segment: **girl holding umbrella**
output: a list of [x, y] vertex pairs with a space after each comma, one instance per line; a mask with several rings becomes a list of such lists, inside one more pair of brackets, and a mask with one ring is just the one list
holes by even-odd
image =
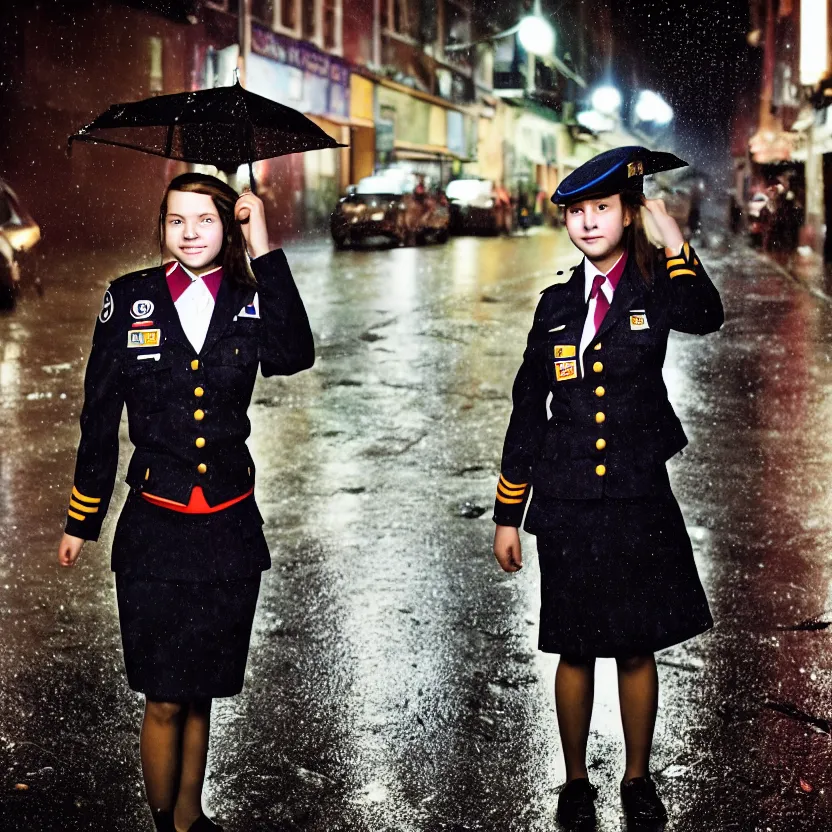
[[262, 202], [252, 192], [240, 195], [216, 177], [193, 173], [176, 177], [167, 188], [159, 210], [159, 239], [165, 264], [123, 276], [109, 285], [96, 325], [87, 369], [75, 479], [58, 556], [61, 566], [74, 566], [85, 540], [97, 540], [111, 498], [117, 468], [119, 420], [126, 403], [134, 451], [126, 477], [131, 490], [118, 520], [111, 552], [128, 685], [146, 696], [140, 744], [144, 784], [157, 829], [169, 832], [208, 832], [220, 829], [202, 810], [201, 797], [208, 749], [211, 700], [235, 695], [242, 689], [251, 629], [262, 572], [271, 564], [254, 495], [255, 466], [245, 443], [251, 428], [246, 414], [259, 365], [264, 376], [292, 374], [313, 366], [314, 346], [307, 315], [282, 249], [270, 250]]
[[[719, 329], [724, 319], [720, 296], [662, 202], [643, 198], [643, 176], [686, 164], [672, 155], [628, 146], [602, 153], [565, 178], [551, 199], [564, 208], [568, 235], [585, 257], [568, 281], [543, 291], [513, 390], [513, 408], [504, 446], [494, 516], [497, 526], [493, 550], [502, 569], [513, 573], [523, 566], [518, 531], [531, 493], [524, 528], [536, 536], [541, 574], [540, 650], [560, 654], [554, 694], [568, 781], [558, 797], [558, 819], [569, 828], [594, 829], [596, 790], [587, 776], [586, 751], [593, 701], [595, 658], [616, 658], [627, 761], [620, 791], [629, 823], [662, 823], [667, 816], [650, 775], [649, 762], [658, 701], [658, 681], [654, 652], [705, 632], [713, 624], [680, 509], [671, 491], [665, 463], [688, 443], [668, 398], [661, 374], [670, 330], [704, 335]], [[662, 257], [648, 240], [647, 233], [665, 249]]]

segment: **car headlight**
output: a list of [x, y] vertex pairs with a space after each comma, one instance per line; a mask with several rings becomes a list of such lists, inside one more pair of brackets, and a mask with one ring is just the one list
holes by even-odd
[[385, 215], [383, 211], [378, 211], [371, 214], [371, 220], [377, 222], [383, 220]]

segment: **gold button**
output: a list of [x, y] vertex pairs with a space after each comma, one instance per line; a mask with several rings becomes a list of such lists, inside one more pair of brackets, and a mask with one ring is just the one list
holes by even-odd
[[194, 390], [194, 395], [197, 397], [202, 397], [204, 394], [204, 389], [201, 387], [196, 387]]
[[198, 472], [201, 474], [205, 474], [207, 471], [207, 465], [203, 463], [200, 463], [197, 468]]
[[594, 346], [594, 350], [596, 351], [600, 351], [602, 347], [601, 343], [599, 342]]
[[199, 362], [196, 358], [190, 362], [191, 369], [195, 371], [199, 369]]
[[606, 468], [605, 466], [601, 464], [596, 467], [595, 471], [598, 476], [602, 477], [604, 476], [606, 472]]
[[203, 410], [199, 409], [194, 412], [194, 416], [195, 420], [200, 421], [204, 418], [205, 415]]
[[195, 443], [196, 447], [201, 449], [205, 446], [206, 442], [205, 438], [201, 437], [198, 437], [195, 441]]
[[597, 412], [595, 416], [596, 423], [600, 424], [604, 422], [606, 418], [605, 414], [602, 412]]
[[593, 371], [596, 373], [600, 373], [603, 371], [604, 367], [602, 362], [598, 361], [596, 361], [593, 365]]
[[600, 451], [604, 450], [606, 447], [606, 440], [602, 438], [599, 438], [596, 442], [596, 449]]
[[605, 394], [605, 388], [602, 386], [600, 386], [595, 389], [595, 395], [598, 397], [603, 397]]

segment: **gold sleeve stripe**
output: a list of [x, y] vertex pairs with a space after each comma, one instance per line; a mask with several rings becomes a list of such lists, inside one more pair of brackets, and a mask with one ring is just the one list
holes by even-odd
[[503, 486], [501, 482], [498, 485], [498, 491], [506, 496], [511, 497], [522, 497], [525, 492], [526, 488], [516, 489], [508, 489]]
[[666, 264], [668, 268], [679, 265], [686, 265], [686, 259], [679, 257], [668, 260]]
[[694, 265], [697, 266], [699, 265], [699, 262], [697, 258], [695, 256], [694, 259]]
[[674, 270], [669, 273], [669, 278], [674, 278], [680, 275], [689, 275], [696, 276], [696, 272], [690, 269], [685, 268], [685, 269], [680, 268]]
[[526, 488], [529, 483], [516, 484], [509, 482], [501, 473], [500, 480], [507, 488], [514, 489]]
[[84, 515], [80, 514], [77, 513], [69, 509], [68, 514], [68, 515], [74, 519], [82, 521], [86, 519]]
[[497, 495], [497, 500], [505, 504], [520, 504], [524, 501], [521, 499], [509, 499], [504, 497], [499, 493]]
[[101, 498], [95, 498], [86, 496], [80, 493], [74, 485], [71, 494], [77, 499], [84, 502], [94, 504], [98, 504], [101, 502]]
[[99, 507], [92, 507], [86, 506], [82, 504], [71, 498], [70, 501], [70, 507], [84, 513], [96, 513], [99, 511]]
[[688, 242], [685, 242], [683, 247], [686, 260], [690, 261], [690, 247]]

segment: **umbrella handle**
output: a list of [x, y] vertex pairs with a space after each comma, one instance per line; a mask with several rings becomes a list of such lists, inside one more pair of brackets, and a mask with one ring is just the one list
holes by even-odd
[[248, 164], [249, 169], [250, 179], [250, 190], [256, 197], [257, 193], [257, 186], [256, 181], [253, 170], [253, 164], [250, 160]]

